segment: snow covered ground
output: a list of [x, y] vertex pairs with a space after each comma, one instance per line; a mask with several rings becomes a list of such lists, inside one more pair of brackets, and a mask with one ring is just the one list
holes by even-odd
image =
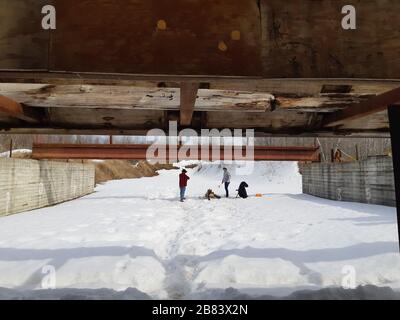
[[[17, 149], [12, 151], [13, 156], [24, 156], [24, 155], [28, 156], [32, 154], [32, 150], [28, 149]], [[8, 151], [0, 153], [0, 158], [9, 158], [10, 156], [10, 151]]]
[[395, 208], [352, 203], [335, 202], [301, 194], [301, 177], [297, 171], [297, 163], [257, 163], [253, 175], [241, 177], [233, 174], [232, 193], [242, 180], [250, 185], [249, 194], [262, 193], [262, 198], [251, 197], [246, 200], [232, 198], [208, 201], [201, 198], [209, 187], [223, 195], [223, 189], [218, 188], [222, 175], [219, 165], [205, 163], [198, 169], [188, 170], [191, 178], [188, 190], [188, 200], [184, 203], [178, 202], [177, 178], [178, 170], [164, 171], [157, 177], [110, 182], [97, 188], [95, 193], [80, 199], [52, 207], [7, 217], [0, 218], [0, 287], [22, 290], [42, 289], [47, 264], [56, 268], [56, 288], [98, 289], [106, 288], [122, 291], [133, 287], [155, 298], [179, 299], [184, 298], [217, 298], [225, 288], [233, 288], [253, 296], [268, 294], [279, 296], [303, 289], [315, 289], [342, 285], [344, 279], [355, 280], [354, 285], [370, 284], [400, 288], [400, 256], [398, 250]]

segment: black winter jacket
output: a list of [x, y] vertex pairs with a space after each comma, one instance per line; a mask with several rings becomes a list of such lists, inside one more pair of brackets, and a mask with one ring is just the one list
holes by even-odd
[[239, 187], [238, 192], [240, 197], [246, 199], [244, 198], [248, 198], [246, 187], [247, 188], [249, 187], [247, 183], [246, 182], [242, 182]]

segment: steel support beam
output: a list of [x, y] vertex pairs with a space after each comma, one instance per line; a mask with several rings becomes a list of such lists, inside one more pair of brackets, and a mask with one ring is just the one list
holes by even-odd
[[[171, 157], [175, 163], [177, 149], [180, 160], [199, 160], [210, 161], [211, 159], [226, 160], [243, 160], [246, 155], [246, 147], [239, 148], [238, 157], [233, 150], [226, 152], [223, 147], [215, 149], [217, 152], [210, 147], [206, 147], [203, 151], [201, 146], [196, 146], [170, 147], [160, 148], [148, 155], [149, 145], [131, 145], [127, 144], [111, 145], [108, 144], [100, 145], [59, 144], [33, 144], [33, 159], [40, 159], [109, 159], [132, 160], [157, 160], [161, 158], [169, 162], [170, 156], [170, 151], [174, 152]], [[319, 161], [319, 147], [262, 147], [256, 146], [254, 149], [254, 160], [259, 161], [308, 161], [315, 162]], [[164, 157], [161, 152], [166, 152]]]
[[395, 183], [396, 204], [397, 210], [397, 220], [399, 240], [400, 240], [400, 108], [396, 106], [388, 106], [388, 113], [390, 125], [391, 138], [392, 148], [392, 153], [394, 173]]
[[331, 127], [338, 126], [350, 121], [359, 119], [375, 113], [381, 112], [386, 110], [388, 106], [393, 105], [400, 102], [400, 87], [371, 98], [370, 100], [354, 105], [350, 106], [343, 110], [336, 112], [325, 117], [322, 124], [325, 127]]

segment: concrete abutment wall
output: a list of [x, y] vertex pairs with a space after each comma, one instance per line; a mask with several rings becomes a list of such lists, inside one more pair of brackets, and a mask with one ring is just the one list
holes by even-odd
[[95, 170], [94, 165], [88, 164], [42, 161], [15, 159], [0, 159], [0, 216], [8, 215], [53, 205], [70, 200], [75, 199], [93, 192], [95, 184]]
[[323, 198], [340, 201], [356, 202], [390, 206], [395, 207], [396, 205], [393, 165], [392, 158], [384, 156], [372, 157], [364, 161], [345, 163], [321, 163], [307, 164], [302, 166], [303, 183], [303, 193]]

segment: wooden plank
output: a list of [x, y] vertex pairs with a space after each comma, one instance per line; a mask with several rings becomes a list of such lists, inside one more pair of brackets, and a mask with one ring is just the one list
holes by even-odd
[[362, 103], [356, 104], [330, 115], [326, 116], [323, 122], [323, 126], [337, 126], [347, 122], [359, 119], [367, 116], [373, 114], [386, 110], [389, 105], [393, 105], [400, 102], [400, 87], [387, 92], [372, 98]]
[[155, 88], [163, 87], [170, 88], [179, 88], [181, 82], [208, 83], [211, 89], [218, 90], [248, 91], [270, 93], [276, 95], [283, 95], [292, 94], [300, 97], [309, 96], [314, 96], [321, 93], [324, 86], [351, 86], [350, 94], [361, 95], [376, 95], [400, 87], [400, 80], [350, 78], [339, 78], [335, 79], [325, 78], [314, 79], [276, 78], [212, 76], [165, 75], [128, 74], [75, 72], [50, 72], [22, 71], [5, 71], [0, 69], [0, 83], [63, 85], [92, 85], [125, 86]]
[[180, 124], [183, 126], [187, 126], [191, 125], [196, 102], [199, 88], [199, 84], [193, 83], [182, 83], [180, 90]]
[[133, 111], [127, 110], [103, 109], [90, 109], [68, 108], [51, 108], [49, 114], [51, 125], [56, 128], [75, 129], [89, 129], [118, 130], [148, 130], [156, 128], [163, 128], [164, 124], [164, 112], [161, 110], [137, 110]]
[[[152, 109], [179, 110], [179, 89], [167, 88], [87, 85], [76, 86], [29, 84], [16, 84], [2, 83], [0, 87], [0, 94], [6, 95], [26, 105], [41, 107], [74, 107], [132, 109]], [[195, 111], [246, 111], [263, 112], [271, 108], [271, 103], [275, 98], [277, 107], [290, 110], [295, 109], [305, 112], [332, 112], [342, 109], [347, 106], [366, 99], [371, 94], [318, 94], [314, 96], [298, 97], [299, 94], [289, 94], [275, 97], [267, 93], [224, 90], [209, 90], [201, 89], [198, 94], [198, 98], [195, 107]]]
[[39, 115], [36, 111], [38, 111], [30, 108], [26, 108], [19, 103], [7, 97], [0, 95], [0, 113], [2, 113], [10, 117], [22, 120], [24, 121], [37, 123], [41, 121], [41, 119]]
[[342, 94], [317, 94], [319, 95], [308, 97], [298, 97], [289, 95], [287, 96], [276, 96], [276, 107], [281, 108], [287, 110], [293, 110], [298, 111], [316, 113], [314, 112], [325, 113], [330, 113], [341, 110], [345, 108], [350, 105], [364, 101], [371, 97], [370, 95]]
[[[0, 84], [0, 93], [28, 106], [48, 108], [93, 108], [122, 109], [179, 110], [181, 103], [180, 90], [175, 88], [155, 88], [122, 86], [62, 85], [58, 86], [37, 84]], [[198, 91], [198, 97], [195, 107], [195, 111], [233, 111], [264, 112], [271, 107], [271, 101], [275, 98], [271, 95], [266, 93], [261, 93], [226, 90], [214, 90], [202, 89]], [[198, 88], [198, 84], [188, 83], [188, 87]], [[189, 101], [190, 99], [190, 89], [189, 91]], [[186, 95], [185, 87], [184, 92]]]
[[288, 129], [299, 129], [305, 131], [312, 129], [308, 124], [312, 115], [308, 113], [300, 113], [293, 111], [276, 110], [278, 111], [263, 113], [245, 113], [247, 112], [237, 113], [213, 112], [208, 113], [207, 122], [207, 128], [232, 128], [236, 127], [246, 129], [253, 129], [262, 128], [270, 131], [271, 132], [278, 131], [283, 128]]
[[332, 129], [336, 131], [349, 129], [354, 130], [364, 130], [375, 129], [380, 128], [380, 131], [384, 131], [389, 132], [389, 122], [387, 112], [386, 110], [376, 113], [375, 113], [365, 117], [355, 120], [343, 123], [344, 124], [336, 127], [323, 127], [326, 129]]
[[23, 110], [21, 105], [19, 103], [4, 96], [0, 95], [0, 111], [9, 116], [18, 117], [19, 117], [23, 114]]

